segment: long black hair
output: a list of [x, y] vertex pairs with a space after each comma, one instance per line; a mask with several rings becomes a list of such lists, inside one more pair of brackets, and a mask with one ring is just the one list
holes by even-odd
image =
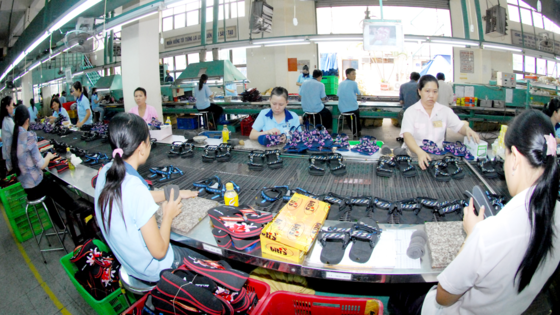
[[208, 76], [206, 74], [202, 74], [199, 80], [198, 89], [201, 90], [203, 86], [207, 81], [208, 80]]
[[543, 113], [533, 110], [527, 110], [520, 115], [509, 125], [504, 141], [507, 148], [510, 152], [513, 146], [527, 159], [534, 169], [544, 169], [543, 173], [537, 181], [528, 206], [528, 216], [531, 226], [531, 235], [528, 248], [516, 273], [516, 279], [519, 275], [518, 293], [522, 291], [530, 282], [535, 272], [553, 249], [554, 228], [554, 214], [559, 184], [559, 178], [556, 152], [552, 155], [547, 155], [547, 143], [544, 135], [554, 134], [554, 129], [550, 120]]
[[555, 99], [551, 99], [549, 103], [545, 105], [542, 111], [543, 111], [543, 113], [550, 117], [557, 111], [560, 110], [560, 100], [553, 98]]
[[32, 97], [30, 100], [30, 106], [31, 106], [34, 111], [35, 109], [35, 105], [34, 100]]
[[73, 83], [73, 88], [76, 90], [80, 90], [85, 97], [89, 99], [88, 95], [87, 90], [86, 88], [82, 86], [81, 82], [77, 81]]
[[7, 107], [10, 106], [10, 105], [12, 101], [12, 97], [10, 96], [6, 96], [1, 100], [0, 117], [0, 128], [2, 128], [3, 121], [5, 117], [10, 117], [9, 113], [8, 112]]
[[15, 110], [14, 120], [15, 120], [12, 142], [10, 150], [10, 154], [12, 166], [12, 168], [17, 176], [21, 176], [21, 171], [18, 164], [17, 150], [19, 133], [19, 127], [24, 125], [26, 121], [30, 119], [29, 112], [25, 106], [18, 106]]
[[[113, 206], [116, 202], [120, 210], [124, 221], [124, 210], [122, 206], [122, 194], [121, 187], [126, 174], [126, 170], [124, 160], [132, 156], [141, 143], [147, 141], [149, 136], [149, 130], [147, 125], [143, 119], [137, 115], [129, 113], [119, 113], [111, 119], [108, 129], [110, 143], [112, 150], [119, 149], [123, 150], [123, 155], [115, 154], [111, 167], [106, 171], [106, 181], [98, 200], [98, 206], [101, 210], [101, 214], [103, 219], [103, 227], [105, 231], [109, 230], [113, 210]], [[108, 212], [107, 220], [105, 220], [105, 214]]]

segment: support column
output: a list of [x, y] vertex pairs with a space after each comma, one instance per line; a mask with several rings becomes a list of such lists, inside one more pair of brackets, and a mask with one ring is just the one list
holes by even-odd
[[[121, 61], [122, 73], [124, 105], [127, 112], [136, 105], [134, 98], [134, 90], [139, 87], [146, 89], [147, 93], [147, 104], [154, 107], [158, 114], [161, 122], [165, 121], [163, 115], [162, 110], [161, 89], [159, 75], [159, 15], [156, 14], [131, 23], [122, 27], [121, 36], [122, 36], [121, 45], [122, 56]], [[140, 1], [140, 5], [144, 3], [149, 1]]]
[[[24, 76], [20, 78], [21, 82], [22, 94], [23, 104], [24, 104], [29, 107], [30, 103], [29, 104], [30, 99], [34, 97], [32, 86], [32, 71], [30, 71]], [[38, 104], [39, 100], [33, 100]]]

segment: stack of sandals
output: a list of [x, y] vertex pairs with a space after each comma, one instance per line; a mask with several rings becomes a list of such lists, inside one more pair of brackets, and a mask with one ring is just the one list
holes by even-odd
[[377, 139], [374, 137], [369, 136], [366, 136], [362, 137], [359, 144], [351, 149], [352, 152], [355, 152], [363, 155], [367, 155], [370, 156], [376, 153], [380, 150], [379, 146], [377, 146]]

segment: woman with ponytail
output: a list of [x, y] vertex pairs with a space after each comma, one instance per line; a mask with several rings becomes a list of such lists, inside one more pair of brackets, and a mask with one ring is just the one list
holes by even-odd
[[555, 136], [558, 142], [559, 140], [560, 142], [560, 100], [555, 98], [545, 105], [543, 109], [543, 113], [550, 117], [550, 120], [555, 130]]
[[13, 100], [11, 96], [6, 96], [1, 100], [0, 115], [0, 126], [2, 131], [1, 135], [3, 143], [2, 150], [2, 157], [6, 162], [6, 167], [9, 172], [11, 168], [9, 161], [10, 159], [9, 152], [9, 148], [11, 147], [13, 135], [12, 135], [14, 128], [14, 122], [12, 117], [15, 108]]
[[28, 131], [30, 120], [29, 112], [26, 106], [18, 106], [15, 111], [14, 119], [16, 124], [13, 131], [13, 140], [9, 150], [11, 165], [8, 167], [12, 168], [27, 195], [27, 200], [36, 200], [46, 196], [45, 202], [50, 214], [51, 220], [61, 229], [65, 228], [52, 200], [67, 210], [72, 210], [76, 208], [74, 201], [62, 188], [58, 183], [43, 176], [43, 171], [56, 156], [49, 152], [44, 158], [37, 147], [37, 135], [32, 131]]
[[[215, 104], [210, 103], [214, 96], [207, 84], [208, 77], [206, 74], [202, 74], [199, 80], [198, 86], [194, 92], [194, 96], [196, 99], [196, 107], [199, 112], [211, 112], [215, 122], [218, 123], [221, 116], [223, 112], [223, 108]], [[217, 129], [217, 126], [213, 126], [213, 127]]]
[[30, 116], [30, 121], [34, 123], [38, 122], [37, 121], [38, 115], [38, 110], [36, 106], [35, 107], [34, 99], [30, 99], [30, 107], [28, 107], [29, 112]]
[[[181, 190], [178, 198], [165, 201], [164, 191], [149, 191], [147, 182], [137, 173], [138, 167], [146, 162], [149, 156], [151, 148], [148, 126], [140, 116], [130, 113], [120, 113], [112, 118], [109, 124], [109, 132], [113, 161], [104, 166], [101, 170], [98, 177], [95, 192], [95, 205], [96, 219], [107, 242], [118, 259], [132, 276], [147, 281], [158, 282], [160, 272], [165, 269], [176, 268], [182, 263], [182, 259], [188, 255], [204, 258], [193, 251], [170, 244], [170, 230], [172, 221], [181, 211], [181, 199], [195, 197], [198, 193], [187, 190]], [[159, 207], [157, 202], [162, 202], [163, 218], [159, 229], [155, 218], [155, 214]], [[170, 192], [170, 196], [174, 196], [174, 192]]]
[[438, 276], [439, 284], [427, 293], [420, 314], [521, 314], [526, 310], [554, 272], [560, 262], [560, 212], [556, 211], [559, 179], [556, 151], [557, 144], [554, 135], [554, 129], [550, 119], [540, 112], [531, 109], [520, 114], [509, 126], [505, 137], [506, 155], [504, 168], [508, 190], [512, 198], [498, 214], [484, 219], [484, 210], [479, 208], [479, 215], [475, 214], [472, 204], [464, 209], [463, 226], [467, 236], [462, 248], [457, 256], [445, 270]]

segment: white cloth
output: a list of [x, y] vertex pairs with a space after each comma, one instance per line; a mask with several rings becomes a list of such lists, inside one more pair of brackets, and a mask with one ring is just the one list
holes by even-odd
[[517, 294], [518, 278], [513, 279], [528, 247], [531, 233], [530, 223], [528, 219], [528, 206], [533, 189], [529, 188], [515, 196], [496, 216], [488, 218], [476, 225], [471, 235], [467, 238], [463, 250], [443, 272], [438, 276], [439, 283], [448, 292], [455, 295], [463, 295], [456, 303], [449, 307], [438, 306], [435, 300], [435, 293], [430, 292], [424, 301], [422, 314], [521, 314], [527, 309], [559, 264], [560, 258], [560, 209], [557, 201], [554, 216], [554, 232], [556, 236], [553, 240], [554, 248], [536, 271], [530, 283], [521, 293]]
[[[127, 172], [121, 186], [123, 211], [114, 202], [109, 229], [105, 231], [100, 207], [98, 205], [98, 200], [106, 181], [106, 173], [112, 162], [102, 168], [98, 177], [95, 192], [95, 209], [97, 222], [109, 246], [119, 261], [131, 275], [140, 279], [150, 281], [158, 281], [160, 272], [164, 269], [171, 268], [175, 256], [170, 245], [165, 256], [162, 260], [155, 259], [149, 251], [140, 230], [151, 218], [159, 208], [148, 189], [138, 177], [131, 175]], [[108, 210], [104, 218], [108, 220]]]
[[453, 90], [451, 85], [442, 80], [437, 81], [439, 85], [438, 92], [438, 98], [437, 102], [443, 105], [450, 106], [453, 102], [454, 95]]
[[401, 127], [400, 135], [402, 138], [407, 131], [412, 135], [419, 146], [423, 146], [423, 140], [428, 139], [435, 142], [438, 146], [442, 147], [442, 144], [445, 139], [445, 132], [447, 128], [451, 128], [454, 132], [459, 132], [464, 124], [454, 112], [448, 107], [435, 102], [432, 112], [430, 117], [419, 100], [417, 103], [411, 106], [405, 111]]

